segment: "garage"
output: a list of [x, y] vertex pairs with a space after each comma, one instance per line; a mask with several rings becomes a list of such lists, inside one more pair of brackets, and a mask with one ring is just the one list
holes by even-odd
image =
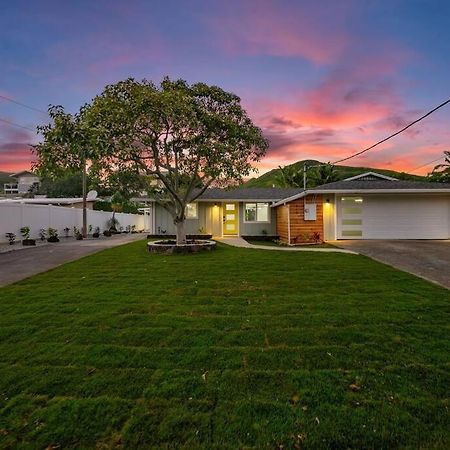
[[450, 239], [450, 197], [446, 195], [441, 195], [431, 192], [424, 194], [413, 193], [391, 194], [368, 194], [354, 195], [336, 194], [336, 230], [338, 239]]
[[[375, 172], [367, 172], [356, 176], [305, 190], [271, 205], [277, 208], [277, 231], [282, 241], [289, 245], [295, 245], [298, 241], [297, 237], [313, 231], [322, 236], [325, 241], [344, 240], [450, 240], [450, 184], [411, 180], [401, 180]], [[317, 206], [320, 213], [315, 218], [307, 217], [305, 206], [312, 202]]]

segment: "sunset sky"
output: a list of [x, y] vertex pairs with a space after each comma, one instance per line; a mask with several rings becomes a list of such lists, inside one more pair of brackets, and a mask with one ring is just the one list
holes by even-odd
[[[0, 4], [0, 95], [44, 111], [49, 104], [61, 104], [72, 113], [100, 92], [105, 85], [130, 77], [150, 79], [157, 82], [164, 76], [216, 84], [239, 95], [254, 122], [262, 128], [270, 143], [269, 151], [259, 167], [261, 172], [277, 166], [308, 158], [330, 161], [347, 156], [390, 134], [450, 97], [450, 1], [383, 1], [205, 0], [123, 1], [113, 0], [13, 1]], [[408, 171], [439, 157], [450, 145], [450, 109], [448, 105], [402, 135], [351, 161], [351, 165], [380, 167]], [[0, 170], [13, 171], [29, 169], [31, 157], [28, 145], [37, 141], [36, 133], [27, 129], [48, 121], [46, 114], [0, 99], [0, 118], [24, 126], [20, 129], [0, 121]], [[434, 163], [414, 173], [427, 173]]]

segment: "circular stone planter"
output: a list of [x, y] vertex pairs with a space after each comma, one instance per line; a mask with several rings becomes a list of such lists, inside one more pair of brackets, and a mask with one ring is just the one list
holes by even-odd
[[210, 251], [216, 249], [216, 242], [208, 240], [189, 240], [184, 244], [177, 245], [175, 240], [162, 240], [160, 241], [148, 242], [147, 246], [150, 253], [167, 254], [179, 254], [196, 253], [204, 251]]

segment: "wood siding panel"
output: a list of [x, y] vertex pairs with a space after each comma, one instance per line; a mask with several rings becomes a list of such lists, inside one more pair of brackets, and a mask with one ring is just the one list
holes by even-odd
[[[311, 235], [316, 232], [320, 234], [322, 240], [324, 236], [323, 231], [323, 200], [320, 194], [315, 196], [310, 196], [292, 201], [284, 205], [277, 207], [277, 232], [282, 242], [289, 243], [289, 237], [288, 222], [290, 222], [290, 244], [300, 243], [305, 240], [303, 235], [307, 234]], [[316, 220], [312, 221], [304, 221], [304, 204], [306, 203], [316, 203]]]

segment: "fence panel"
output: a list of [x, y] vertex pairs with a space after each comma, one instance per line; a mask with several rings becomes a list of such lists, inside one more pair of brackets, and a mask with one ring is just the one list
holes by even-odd
[[[82, 209], [76, 208], [47, 205], [35, 205], [19, 203], [14, 203], [4, 204], [0, 203], [0, 241], [6, 241], [5, 233], [11, 232], [15, 233], [18, 239], [20, 238], [20, 228], [26, 226], [30, 227], [30, 234], [31, 238], [38, 238], [40, 229], [47, 229], [50, 227], [57, 229], [60, 235], [64, 235], [64, 228], [70, 228], [69, 235], [73, 235], [73, 227], [82, 228]], [[113, 216], [111, 212], [87, 210], [87, 222], [92, 228], [99, 227], [101, 232], [107, 229], [107, 221]], [[116, 217], [119, 222], [119, 226], [125, 230], [127, 226], [135, 226], [137, 230], [144, 230], [144, 215], [136, 214], [117, 213]]]

